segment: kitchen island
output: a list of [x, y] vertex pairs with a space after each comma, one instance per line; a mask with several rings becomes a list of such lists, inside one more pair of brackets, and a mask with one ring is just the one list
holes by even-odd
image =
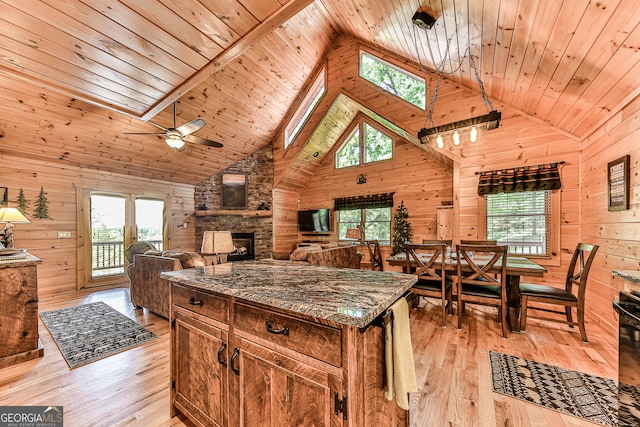
[[230, 263], [165, 273], [161, 276], [172, 282], [171, 305], [171, 400], [173, 413], [180, 411], [199, 425], [287, 425], [352, 426], [375, 425], [395, 426], [408, 425], [409, 413], [384, 397], [384, 328], [376, 326], [392, 304], [404, 296], [416, 280], [415, 276], [398, 273], [319, 267], [288, 261], [265, 260]]

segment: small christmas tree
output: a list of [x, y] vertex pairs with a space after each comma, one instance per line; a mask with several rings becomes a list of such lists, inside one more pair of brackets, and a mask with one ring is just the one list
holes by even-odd
[[27, 215], [27, 209], [29, 205], [29, 203], [26, 198], [24, 194], [23, 189], [21, 188], [17, 199], [16, 202], [18, 210], [24, 215]]
[[409, 242], [412, 236], [411, 225], [408, 220], [409, 216], [407, 210], [402, 201], [398, 208], [394, 217], [393, 234], [392, 255], [395, 255], [404, 251], [404, 244]]
[[34, 218], [43, 219], [51, 219], [48, 213], [47, 201], [44, 189], [41, 186], [41, 191], [37, 201], [37, 205], [33, 215]]

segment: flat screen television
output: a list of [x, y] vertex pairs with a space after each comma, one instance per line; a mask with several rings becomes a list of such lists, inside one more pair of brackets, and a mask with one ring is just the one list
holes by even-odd
[[316, 209], [314, 210], [308, 210], [298, 211], [298, 219], [299, 231], [304, 232], [331, 232], [331, 226], [330, 209]]

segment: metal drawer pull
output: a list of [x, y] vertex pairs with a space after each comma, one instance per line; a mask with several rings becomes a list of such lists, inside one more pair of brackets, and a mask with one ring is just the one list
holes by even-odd
[[225, 350], [227, 346], [227, 344], [226, 342], [222, 342], [222, 344], [217, 354], [218, 354], [218, 359], [219, 363], [225, 367], [227, 366], [227, 362], [223, 355], [223, 353]]
[[195, 300], [195, 297], [191, 297], [189, 301], [189, 304], [197, 306], [203, 306], [203, 301], [201, 300]]
[[268, 332], [274, 334], [289, 335], [289, 329], [288, 327], [284, 327], [280, 329], [273, 329], [272, 325], [270, 322], [266, 322], [266, 328]]
[[240, 368], [235, 366], [236, 360], [239, 355], [240, 350], [237, 347], [236, 349], [235, 347], [234, 352], [231, 358], [231, 367], [233, 371], [236, 375], [239, 375], [240, 373]]

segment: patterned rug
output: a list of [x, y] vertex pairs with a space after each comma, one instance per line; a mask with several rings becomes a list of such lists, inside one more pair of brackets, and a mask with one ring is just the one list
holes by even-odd
[[616, 381], [537, 362], [501, 353], [490, 351], [493, 385], [494, 391], [564, 413], [606, 426], [618, 426], [618, 402]]
[[143, 343], [158, 338], [155, 334], [101, 301], [89, 304], [68, 308], [40, 313], [41, 319], [50, 332], [64, 357], [71, 369], [87, 364], [130, 349]]

